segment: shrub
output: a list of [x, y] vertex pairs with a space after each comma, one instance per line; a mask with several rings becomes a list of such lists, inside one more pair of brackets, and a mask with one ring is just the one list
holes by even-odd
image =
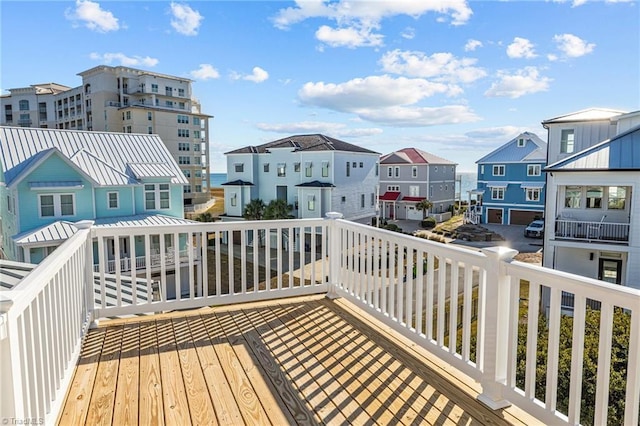
[[436, 226], [436, 222], [435, 218], [431, 217], [429, 217], [422, 220], [421, 225], [423, 228], [430, 229]]

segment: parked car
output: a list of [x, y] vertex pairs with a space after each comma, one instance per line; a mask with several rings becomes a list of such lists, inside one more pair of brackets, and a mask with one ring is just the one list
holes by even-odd
[[542, 238], [544, 233], [544, 220], [534, 220], [525, 228], [524, 233], [524, 237], [533, 237]]

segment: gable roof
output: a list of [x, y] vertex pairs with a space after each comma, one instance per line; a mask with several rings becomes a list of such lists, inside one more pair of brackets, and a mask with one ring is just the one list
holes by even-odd
[[225, 154], [260, 153], [267, 153], [270, 148], [292, 148], [292, 151], [337, 151], [354, 152], [374, 154], [378, 153], [359, 146], [355, 145], [327, 136], [320, 134], [310, 134], [306, 135], [297, 135], [291, 136], [256, 146], [248, 146], [225, 153]]
[[156, 173], [165, 176], [170, 174], [172, 183], [187, 184], [187, 180], [159, 136], [155, 135], [48, 129], [12, 127], [0, 126], [0, 151], [3, 171], [7, 185], [53, 152], [57, 152], [66, 160], [72, 163], [99, 186], [107, 186], [137, 183], [138, 179], [127, 166], [131, 163], [145, 163], [156, 169]]
[[[546, 162], [547, 147], [547, 143], [540, 139], [536, 134], [528, 132], [524, 132], [519, 135], [478, 160], [477, 159], [476, 164], [506, 162]], [[525, 139], [525, 146], [519, 148], [518, 143], [519, 139]]]
[[419, 164], [456, 165], [457, 163], [450, 161], [430, 153], [414, 148], [404, 148], [381, 157], [380, 164]]
[[547, 124], [569, 122], [598, 121], [608, 120], [616, 116], [627, 113], [624, 111], [616, 110], [604, 108], [590, 108], [552, 118], [543, 121], [542, 123], [543, 127]]
[[550, 171], [597, 171], [620, 170], [629, 170], [640, 171], [640, 125], [610, 139], [606, 140], [546, 167], [545, 170]]

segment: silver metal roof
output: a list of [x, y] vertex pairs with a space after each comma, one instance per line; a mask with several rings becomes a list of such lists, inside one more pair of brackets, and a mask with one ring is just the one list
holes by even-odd
[[64, 241], [69, 238], [77, 231], [77, 227], [72, 222], [62, 221], [57, 221], [39, 228], [16, 235], [12, 238], [17, 245], [29, 245], [47, 242], [48, 243]]
[[155, 214], [153, 215], [146, 215], [142, 214], [140, 215], [126, 216], [96, 219], [94, 225], [96, 227], [122, 227], [145, 226], [172, 225], [179, 225], [199, 223], [191, 220]]
[[16, 179], [28, 172], [32, 167], [52, 155], [57, 153], [79, 169], [98, 185], [111, 186], [138, 183], [138, 178], [132, 174], [128, 164], [147, 164], [148, 170], [144, 176], [152, 175], [165, 177], [171, 176], [171, 183], [182, 184], [188, 183], [176, 162], [158, 135], [117, 133], [12, 127], [0, 126], [0, 151], [3, 171], [5, 175], [5, 182], [9, 185]]

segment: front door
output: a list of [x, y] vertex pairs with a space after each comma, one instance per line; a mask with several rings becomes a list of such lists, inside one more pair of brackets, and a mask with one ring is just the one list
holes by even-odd
[[603, 281], [612, 283], [617, 284], [621, 284], [622, 264], [622, 260], [617, 259], [613, 259], [599, 258], [599, 264], [598, 279]]

